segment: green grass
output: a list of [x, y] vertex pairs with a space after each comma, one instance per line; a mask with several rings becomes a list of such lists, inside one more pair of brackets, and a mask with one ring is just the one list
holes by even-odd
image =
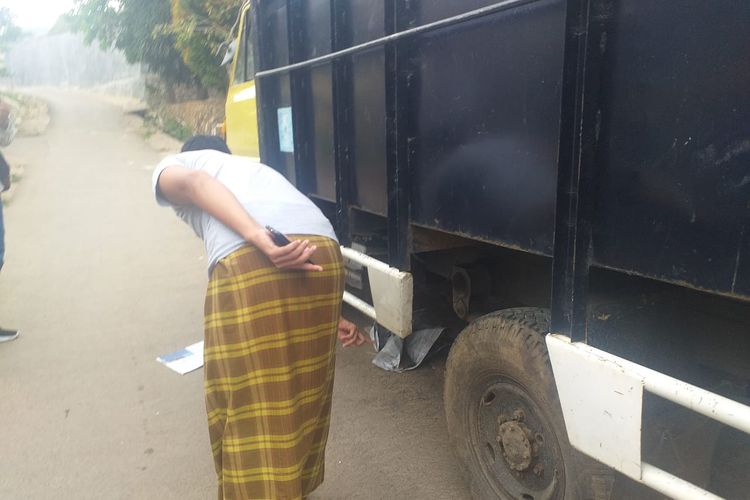
[[147, 139], [154, 135], [157, 131], [161, 131], [180, 141], [184, 141], [193, 136], [194, 134], [191, 128], [174, 118], [167, 116], [163, 116], [160, 120], [158, 112], [149, 111], [144, 118], [143, 135]]
[[194, 135], [192, 129], [171, 117], [165, 117], [163, 123], [163, 128], [164, 132], [177, 139], [181, 141], [185, 141], [193, 135]]

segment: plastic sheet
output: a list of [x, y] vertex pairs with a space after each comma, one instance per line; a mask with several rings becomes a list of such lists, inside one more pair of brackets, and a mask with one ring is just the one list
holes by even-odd
[[384, 370], [394, 372], [402, 372], [412, 370], [420, 366], [427, 357], [431, 349], [438, 339], [448, 328], [443, 327], [425, 328], [414, 331], [404, 340], [379, 325], [375, 324], [370, 331], [370, 335], [374, 343], [375, 348], [379, 351], [373, 360], [373, 364]]

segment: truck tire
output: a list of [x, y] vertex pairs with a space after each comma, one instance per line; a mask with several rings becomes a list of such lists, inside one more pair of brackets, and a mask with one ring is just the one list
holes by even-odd
[[544, 338], [549, 326], [549, 315], [546, 310], [534, 308], [518, 308], [500, 311], [477, 319], [464, 329], [454, 344], [447, 360], [444, 399], [448, 432], [470, 486], [473, 497], [477, 499], [529, 500], [574, 499], [606, 500], [610, 498], [615, 474], [606, 467], [574, 450], [569, 443]]

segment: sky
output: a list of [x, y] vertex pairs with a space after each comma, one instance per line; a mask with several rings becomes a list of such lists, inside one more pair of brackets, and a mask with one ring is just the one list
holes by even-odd
[[60, 15], [68, 11], [74, 6], [75, 0], [0, 0], [0, 7], [8, 7], [13, 14], [15, 23], [26, 31], [30, 31], [36, 34], [41, 34], [46, 32], [53, 26]]

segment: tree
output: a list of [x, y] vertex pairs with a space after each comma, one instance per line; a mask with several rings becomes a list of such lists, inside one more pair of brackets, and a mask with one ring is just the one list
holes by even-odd
[[227, 89], [226, 73], [215, 53], [217, 46], [228, 38], [239, 7], [237, 0], [77, 0], [77, 5], [70, 17], [75, 27], [84, 33], [88, 44], [96, 40], [104, 48], [115, 47], [123, 51], [130, 62], [142, 62], [169, 82], [199, 81], [204, 88]]
[[130, 63], [143, 63], [169, 83], [195, 83], [195, 77], [183, 61], [175, 46], [175, 35], [165, 28], [172, 23], [170, 0], [77, 0], [77, 6], [69, 16], [77, 30], [83, 32], [88, 43], [97, 41], [104, 50], [114, 47], [122, 51]]
[[237, 14], [239, 2], [235, 0], [171, 0], [172, 22], [169, 30], [175, 35], [176, 46], [180, 51], [186, 64], [207, 88], [216, 88], [225, 89], [227, 84], [227, 73], [220, 65], [220, 60], [216, 54], [216, 48], [231, 36], [231, 29]]
[[22, 30], [14, 23], [13, 17], [10, 11], [7, 7], [0, 7], [0, 76], [7, 76], [7, 70], [4, 61], [9, 45], [19, 39], [23, 34]]

